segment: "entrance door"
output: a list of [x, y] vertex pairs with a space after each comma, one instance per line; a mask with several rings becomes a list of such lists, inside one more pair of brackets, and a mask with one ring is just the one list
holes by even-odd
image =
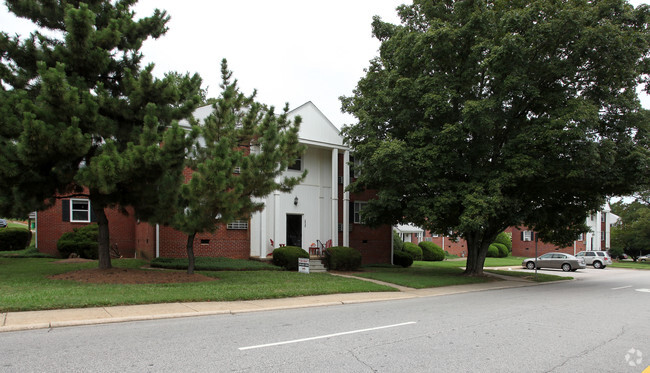
[[287, 246], [291, 246], [302, 247], [301, 243], [302, 239], [302, 215], [294, 215], [286, 214], [286, 230]]

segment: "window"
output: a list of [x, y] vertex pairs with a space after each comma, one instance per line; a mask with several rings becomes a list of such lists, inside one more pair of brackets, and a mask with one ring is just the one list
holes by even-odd
[[586, 256], [593, 257], [597, 255], [593, 252], [588, 252], [587, 251]]
[[86, 199], [70, 199], [70, 222], [90, 222], [90, 201]]
[[240, 174], [241, 172], [241, 168], [242, 167], [238, 166], [234, 168], [234, 173], [236, 174]]
[[432, 242], [432, 237], [426, 237], [425, 236], [424, 241], [428, 242]]
[[248, 221], [246, 220], [236, 220], [227, 224], [227, 229], [236, 230], [244, 230], [248, 229]]
[[601, 241], [604, 241], [605, 239], [605, 232], [601, 232]]
[[431, 237], [439, 237], [440, 235], [436, 233], [431, 233]]
[[522, 235], [521, 237], [522, 241], [532, 241], [533, 239], [533, 232], [531, 231], [521, 231]]
[[584, 233], [583, 233], [579, 234], [579, 235], [577, 239], [579, 241], [583, 241], [584, 239]]
[[606, 222], [606, 214], [607, 213], [603, 212], [601, 214], [601, 222]]
[[301, 171], [302, 169], [302, 158], [300, 157], [296, 159], [294, 163], [288, 166], [288, 169], [291, 170]]
[[357, 224], [363, 224], [363, 220], [362, 222], [360, 215], [360, 212], [365, 204], [367, 203], [365, 202], [354, 202], [353, 213], [353, 222]]
[[350, 156], [350, 169], [349, 167], [350, 173], [350, 177], [352, 178], [356, 178], [360, 176], [361, 172], [360, 167], [362, 163], [359, 159], [354, 157], [355, 156]]

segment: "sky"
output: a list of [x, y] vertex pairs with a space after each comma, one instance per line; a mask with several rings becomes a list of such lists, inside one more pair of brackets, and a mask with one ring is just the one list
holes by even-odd
[[[291, 110], [309, 101], [313, 102], [337, 128], [357, 122], [353, 116], [341, 113], [339, 96], [350, 96], [372, 58], [378, 55], [379, 42], [371, 34], [372, 17], [378, 14], [385, 22], [398, 23], [396, 8], [407, 0], [339, 0], [317, 1], [293, 0], [204, 1], [194, 0], [141, 0], [134, 8], [137, 18], [150, 15], [155, 8], [166, 10], [171, 17], [167, 34], [158, 39], [146, 41], [142, 49], [145, 63], [155, 63], [154, 74], [160, 77], [171, 71], [197, 73], [203, 78], [203, 86], [208, 89], [208, 97], [217, 97], [220, 90], [220, 61], [225, 57], [244, 94], [250, 94], [257, 88], [257, 101], [277, 107], [278, 111], [288, 102]], [[0, 9], [0, 31], [26, 35], [34, 29], [29, 21], [17, 19], [8, 13], [4, 4]], [[650, 100], [643, 96], [644, 107], [650, 108]], [[644, 1], [636, 0], [632, 4], [636, 5]]]

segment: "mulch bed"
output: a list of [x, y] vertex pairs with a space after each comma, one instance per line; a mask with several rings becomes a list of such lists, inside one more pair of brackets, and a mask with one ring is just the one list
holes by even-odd
[[[105, 270], [101, 270], [96, 268], [73, 271], [51, 276], [48, 278], [58, 280], [69, 280], [87, 283], [108, 284], [152, 284], [175, 283], [204, 282], [218, 280], [215, 278], [199, 274], [188, 275], [185, 271], [152, 270], [127, 268], [113, 268]], [[73, 258], [54, 262], [57, 263], [76, 263], [90, 260], [85, 259]]]

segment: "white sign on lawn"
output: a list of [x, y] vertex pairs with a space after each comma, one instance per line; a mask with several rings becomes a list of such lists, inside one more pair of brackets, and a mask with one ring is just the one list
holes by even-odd
[[298, 258], [298, 265], [299, 273], [305, 273], [309, 274], [309, 258]]

